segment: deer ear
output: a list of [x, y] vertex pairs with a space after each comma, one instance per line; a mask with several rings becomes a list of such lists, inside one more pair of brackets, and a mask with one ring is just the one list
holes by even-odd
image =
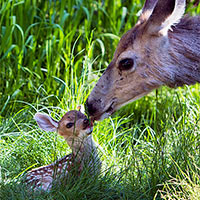
[[34, 119], [35, 119], [37, 123], [40, 128], [46, 131], [55, 132], [57, 130], [58, 126], [58, 122], [53, 119], [49, 116], [45, 114], [40, 113], [36, 113], [34, 117]]
[[137, 23], [138, 24], [144, 23], [143, 22], [148, 20], [148, 19], [152, 13], [155, 6], [157, 2], [157, 0], [146, 0], [144, 6], [143, 6], [141, 14]]
[[167, 33], [171, 26], [179, 22], [183, 15], [185, 11], [185, 4], [186, 4], [185, 0], [158, 0], [153, 11], [151, 15], [146, 23], [147, 32], [151, 34], [158, 34], [167, 35]]

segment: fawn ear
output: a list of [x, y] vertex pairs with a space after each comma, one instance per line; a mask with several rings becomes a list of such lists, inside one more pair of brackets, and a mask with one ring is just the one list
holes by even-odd
[[146, 23], [147, 32], [151, 34], [155, 34], [167, 35], [167, 33], [171, 26], [179, 22], [183, 15], [185, 11], [185, 8], [186, 0], [158, 0], [153, 11], [151, 15]]
[[55, 132], [57, 130], [58, 126], [58, 122], [54, 120], [54, 119], [49, 116], [45, 114], [40, 113], [36, 113], [34, 117], [34, 119], [35, 119], [37, 123], [40, 128], [46, 131]]

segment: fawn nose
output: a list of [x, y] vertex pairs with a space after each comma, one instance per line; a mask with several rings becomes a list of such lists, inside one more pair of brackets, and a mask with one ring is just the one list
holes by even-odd
[[89, 123], [89, 119], [85, 118], [87, 119], [84, 119], [83, 123], [86, 125], [90, 124]]
[[86, 129], [89, 125], [89, 118], [88, 120], [87, 118], [83, 120], [83, 128]]

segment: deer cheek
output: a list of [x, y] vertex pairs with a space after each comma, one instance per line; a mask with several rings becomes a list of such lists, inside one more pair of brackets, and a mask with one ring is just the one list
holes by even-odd
[[58, 130], [58, 134], [64, 137], [65, 138], [67, 136], [69, 136], [66, 131]]
[[66, 135], [63, 133], [64, 132], [58, 131], [58, 134], [62, 136]]

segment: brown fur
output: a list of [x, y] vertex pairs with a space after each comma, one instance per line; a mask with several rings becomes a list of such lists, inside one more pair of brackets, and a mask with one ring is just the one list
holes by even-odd
[[[59, 181], [61, 177], [66, 177], [69, 171], [73, 168], [77, 169], [79, 174], [85, 165], [88, 165], [91, 174], [98, 174], [101, 166], [101, 162], [98, 156], [97, 149], [92, 137], [91, 133], [93, 129], [92, 125], [84, 114], [79, 111], [73, 110], [68, 112], [64, 115], [60, 121], [56, 121], [49, 116], [45, 114], [40, 113], [36, 113], [35, 119], [40, 127], [45, 130], [51, 131], [56, 130], [53, 128], [57, 127], [57, 132], [64, 137], [72, 150], [72, 153], [67, 155], [60, 159], [49, 165], [44, 166], [31, 170], [26, 176], [26, 181], [25, 179], [27, 185], [34, 190], [38, 190], [39, 189], [47, 191], [52, 188], [53, 181]], [[73, 123], [73, 126], [71, 128], [66, 126], [69, 123]]]
[[[122, 106], [143, 96], [150, 92], [154, 89], [164, 85], [171, 87], [183, 86], [185, 84], [190, 85], [200, 81], [200, 16], [192, 17], [186, 16], [181, 19], [184, 12], [185, 4], [185, 0], [157, 0], [159, 1], [148, 0], [143, 8], [143, 12], [136, 26], [123, 35], [117, 47], [112, 61], [101, 77], [88, 98], [86, 104], [89, 113], [94, 119], [99, 120], [103, 119], [114, 112]], [[119, 63], [126, 58], [131, 58], [134, 62], [134, 67], [130, 70], [120, 70]], [[151, 13], [151, 15], [146, 14], [148, 9], [150, 8], [148, 13]]]
[[[61, 118], [60, 122], [59, 120], [58, 133], [63, 136], [67, 141], [69, 137], [73, 138], [78, 136], [79, 135], [81, 130], [84, 129], [83, 124], [83, 120], [88, 118], [82, 113], [79, 111], [73, 110], [68, 112]], [[72, 123], [76, 124], [75, 129], [74, 126], [70, 128], [66, 128], [67, 123]]]

